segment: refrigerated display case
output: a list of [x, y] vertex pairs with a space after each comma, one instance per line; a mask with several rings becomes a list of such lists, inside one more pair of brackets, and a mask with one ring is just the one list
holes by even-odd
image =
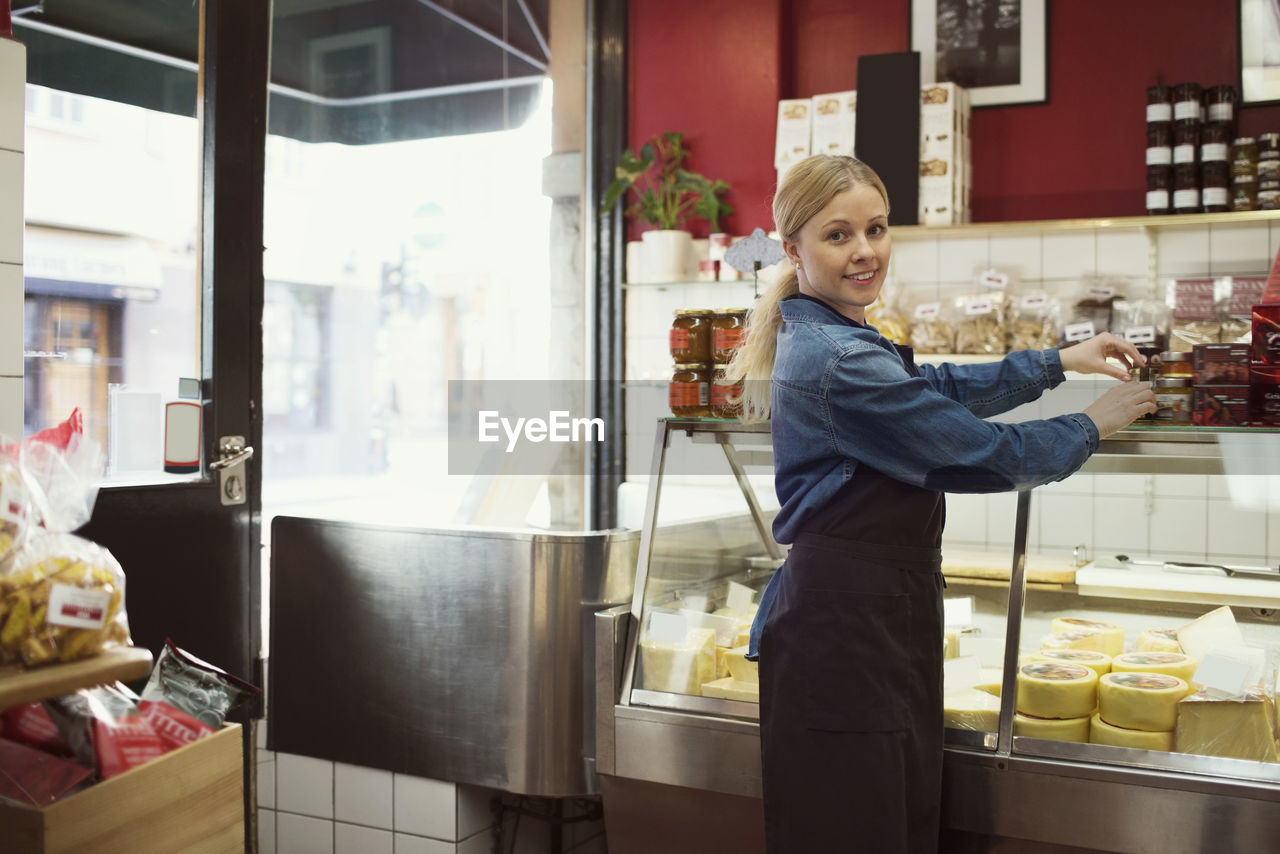
[[[1280, 656], [1280, 572], [1273, 566], [1163, 561], [1157, 551], [1148, 556], [1088, 555], [1087, 543], [1071, 558], [1026, 554], [1033, 490], [1019, 493], [1012, 554], [965, 554], [943, 549], [948, 629], [944, 834], [984, 851], [999, 839], [1109, 851], [1267, 850], [1280, 835], [1280, 765], [1277, 761], [1275, 685]], [[597, 615], [597, 756], [612, 851], [644, 850], [763, 850], [757, 704], [750, 695], [751, 669], [739, 660], [756, 598], [786, 554], [768, 533], [775, 507], [769, 427], [708, 419], [666, 419], [657, 424], [633, 603]], [[1235, 471], [1267, 472], [1280, 431], [1161, 427], [1127, 429], [1104, 440], [1085, 470], [1097, 473], [1218, 475]], [[1035, 664], [1023, 679], [1072, 671], [1081, 648], [1140, 654], [1117, 665], [1126, 675], [1107, 680], [1105, 700], [1126, 727], [1097, 718], [1097, 694], [1066, 723], [1044, 722], [1055, 710], [1015, 701], [1021, 666]], [[1128, 676], [1176, 666], [1180, 633], [1204, 657], [1203, 631], [1187, 628], [1208, 615], [1210, 641], [1228, 623], [1251, 653], [1239, 697], [1190, 692], [1200, 673], [1181, 671], [1188, 696], [1148, 700], [1182, 676]], [[1135, 693], [1168, 715], [1194, 704], [1184, 725], [1131, 720], [1125, 701]], [[1066, 650], [1057, 660], [1031, 661], [1044, 650]]]

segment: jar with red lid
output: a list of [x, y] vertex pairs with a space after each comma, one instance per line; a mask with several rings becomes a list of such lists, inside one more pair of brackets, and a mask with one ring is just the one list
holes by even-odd
[[669, 407], [673, 415], [680, 417], [707, 417], [711, 415], [710, 398], [711, 365], [705, 362], [695, 363], [675, 363], [669, 386]]
[[1174, 115], [1174, 120], [1191, 120], [1200, 121], [1202, 106], [1202, 89], [1199, 83], [1180, 83], [1173, 87]]
[[1188, 213], [1199, 212], [1201, 204], [1198, 167], [1193, 163], [1174, 166], [1174, 190], [1172, 196], [1173, 208], [1176, 213]]
[[1147, 87], [1147, 101], [1146, 118], [1148, 123], [1160, 123], [1172, 121], [1173, 115], [1172, 88], [1162, 85]]
[[1170, 165], [1172, 161], [1172, 125], [1168, 122], [1157, 122], [1147, 124], [1147, 138], [1146, 165]]
[[712, 319], [713, 311], [706, 309], [677, 309], [669, 334], [669, 344], [670, 354], [677, 363], [711, 362]]
[[1147, 175], [1146, 210], [1149, 215], [1160, 215], [1169, 214], [1171, 209], [1172, 173], [1172, 168], [1168, 166], [1148, 166]]
[[715, 311], [712, 321], [712, 361], [716, 364], [727, 364], [745, 341], [746, 333], [746, 319], [747, 309], [722, 308]]
[[1200, 132], [1200, 159], [1201, 163], [1210, 162], [1218, 162], [1227, 163], [1229, 159], [1231, 134], [1229, 125], [1224, 122], [1210, 122], [1202, 125]]
[[1195, 164], [1200, 141], [1200, 123], [1193, 121], [1184, 120], [1175, 122], [1173, 132], [1173, 164]]
[[1205, 213], [1226, 212], [1229, 208], [1230, 199], [1229, 186], [1229, 165], [1224, 162], [1209, 162], [1201, 164], [1201, 203]]
[[1204, 93], [1205, 114], [1206, 120], [1210, 122], [1217, 122], [1234, 123], [1236, 116], [1236, 106], [1239, 100], [1238, 92], [1234, 86], [1228, 85], [1217, 85], [1208, 88]]

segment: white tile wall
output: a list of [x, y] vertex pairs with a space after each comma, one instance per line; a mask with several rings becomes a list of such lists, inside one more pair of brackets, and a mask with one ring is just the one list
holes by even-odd
[[1225, 228], [1211, 228], [1209, 235], [1209, 273], [1213, 276], [1267, 273], [1274, 257], [1270, 252], [1270, 228], [1267, 223]]
[[394, 854], [394, 837], [390, 831], [337, 822], [334, 826], [334, 854]]
[[14, 40], [0, 38], [0, 436], [21, 437], [23, 427], [23, 343], [22, 278], [23, 168], [26, 62], [25, 46]]
[[278, 812], [276, 819], [277, 832], [276, 845], [277, 854], [334, 854], [334, 822], [286, 812]]
[[393, 776], [391, 772], [360, 767], [342, 763], [334, 763], [334, 817], [339, 821], [379, 828], [393, 829]]
[[457, 788], [455, 784], [397, 774], [394, 777], [394, 830], [449, 841], [457, 842]]
[[[12, 376], [21, 377], [23, 373], [22, 334], [23, 300], [24, 285], [22, 265], [0, 262], [0, 323], [5, 325], [4, 334], [0, 334], [0, 376]], [[16, 329], [9, 330], [7, 325], [16, 322]], [[5, 337], [10, 331], [14, 334], [12, 338]]]
[[309, 757], [277, 753], [276, 766], [277, 791], [276, 798], [277, 809], [283, 812], [296, 813], [312, 817], [333, 819], [334, 777], [333, 762]]
[[24, 182], [23, 167], [24, 157], [22, 152], [0, 149], [0, 199], [5, 200], [0, 206], [0, 261], [12, 263], [22, 263], [23, 222], [23, 194]]
[[258, 840], [258, 854], [276, 854], [277, 826], [276, 819], [277, 813], [273, 810], [259, 808], [257, 812]]
[[0, 149], [24, 152], [26, 55], [24, 45], [14, 40], [0, 40]]
[[1042, 236], [1042, 260], [1044, 277], [1055, 279], [1077, 277], [1099, 272], [1097, 260], [1097, 242], [1092, 232], [1065, 232], [1063, 233], [1047, 233]]
[[1132, 276], [1145, 276], [1148, 271], [1149, 244], [1146, 236], [1139, 231], [1104, 231], [1098, 233], [1096, 245], [1096, 263], [1098, 272], [1107, 275]]

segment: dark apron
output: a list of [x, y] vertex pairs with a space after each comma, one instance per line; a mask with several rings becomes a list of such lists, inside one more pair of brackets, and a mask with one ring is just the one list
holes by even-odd
[[942, 710], [943, 582], [940, 547], [944, 510], [942, 494], [905, 484], [861, 465], [844, 489], [796, 536], [759, 641], [760, 706], [766, 841], [769, 854], [802, 854], [845, 852], [936, 854], [938, 847], [943, 735]]

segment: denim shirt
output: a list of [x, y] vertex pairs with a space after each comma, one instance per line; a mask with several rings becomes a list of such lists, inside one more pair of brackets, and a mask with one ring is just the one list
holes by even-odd
[[[984, 493], [1024, 489], [1065, 478], [1076, 471], [1098, 447], [1099, 435], [1093, 421], [1081, 412], [1017, 424], [983, 420], [1035, 399], [1065, 380], [1058, 351], [1014, 351], [995, 364], [920, 366], [918, 377], [908, 370], [897, 350], [872, 327], [852, 325], [823, 302], [807, 299], [786, 299], [780, 303], [783, 323], [779, 331], [771, 388], [772, 439], [775, 463], [775, 489], [781, 506], [772, 524], [776, 541], [790, 544], [808, 519], [840, 490], [862, 462], [893, 478], [912, 485], [945, 492]], [[783, 569], [776, 573], [763, 594], [751, 633], [750, 656], [758, 655], [758, 639]]]

